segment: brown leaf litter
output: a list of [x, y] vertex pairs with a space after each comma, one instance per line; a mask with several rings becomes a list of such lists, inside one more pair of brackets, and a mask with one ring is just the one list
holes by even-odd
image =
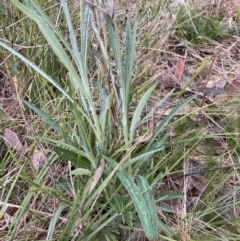
[[[23, 145], [18, 136], [15, 132], [8, 128], [5, 128], [3, 137], [6, 144], [7, 145], [14, 149], [17, 153], [24, 157], [25, 156], [26, 156], [29, 150], [29, 148]], [[31, 163], [33, 168], [37, 171], [41, 170], [47, 161], [47, 157], [44, 152], [36, 148], [35, 148], [31, 159]]]

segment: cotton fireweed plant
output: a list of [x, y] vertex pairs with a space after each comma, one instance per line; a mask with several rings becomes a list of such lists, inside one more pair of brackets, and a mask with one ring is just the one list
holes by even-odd
[[[156, 239], [162, 230], [167, 236], [171, 234], [170, 230], [158, 217], [153, 190], [163, 177], [161, 173], [157, 173], [156, 169], [148, 169], [156, 158], [160, 166], [161, 160], [156, 154], [164, 150], [166, 144], [167, 136], [164, 132], [166, 126], [182, 106], [192, 100], [196, 96], [191, 96], [177, 106], [156, 126], [151, 126], [150, 130], [140, 135], [138, 127], [152, 121], [156, 107], [161, 105], [173, 92], [169, 94], [145, 114], [144, 108], [157, 85], [151, 80], [137, 88], [133, 86], [133, 81], [137, 81], [137, 73], [134, 67], [136, 55], [135, 49], [136, 45], [137, 14], [133, 25], [127, 19], [125, 31], [125, 40], [121, 42], [119, 29], [113, 20], [114, 14], [112, 5], [108, 13], [104, 5], [98, 6], [90, 6], [83, 1], [80, 2], [80, 39], [76, 36], [66, 0], [61, 1], [62, 7], [69, 33], [69, 43], [65, 38], [34, 1], [24, 0], [22, 4], [19, 0], [11, 0], [12, 4], [37, 23], [39, 29], [67, 71], [66, 81], [67, 85], [63, 87], [34, 63], [3, 42], [0, 45], [18, 57], [43, 77], [57, 89], [67, 101], [76, 125], [71, 130], [67, 131], [54, 120], [54, 116], [47, 115], [36, 106], [29, 102], [24, 100], [24, 104], [33, 110], [51, 126], [59, 136], [59, 140], [48, 138], [48, 142], [55, 143], [54, 151], [59, 157], [64, 158], [71, 162], [75, 169], [70, 174], [73, 180], [79, 180], [83, 184], [76, 188], [73, 182], [68, 182], [73, 185], [74, 201], [62, 194], [59, 198], [62, 204], [55, 212], [49, 225], [48, 234], [48, 239], [54, 238], [56, 231], [60, 232], [57, 240], [65, 240], [72, 237], [76, 228], [84, 225], [79, 236], [79, 240], [83, 239], [90, 240], [99, 235], [104, 239], [114, 240], [120, 222], [133, 229], [140, 223], [148, 239]], [[32, 185], [31, 191], [52, 192], [60, 192], [52, 188], [41, 186], [41, 181], [51, 165], [56, 161], [55, 159], [40, 171], [35, 181], [25, 180]], [[26, 204], [17, 212], [15, 221], [9, 226], [8, 240], [14, 240], [18, 224], [32, 196], [30, 191], [23, 202]], [[70, 207], [69, 220], [63, 229], [57, 231], [57, 223], [62, 211]], [[95, 76], [90, 69], [90, 53], [96, 63]], [[97, 10], [102, 19], [95, 19]]]

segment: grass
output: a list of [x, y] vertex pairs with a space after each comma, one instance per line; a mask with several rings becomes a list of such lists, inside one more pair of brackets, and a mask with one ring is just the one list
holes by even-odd
[[[239, 74], [239, 45], [237, 37], [239, 30], [239, 13], [229, 1], [212, 4], [206, 0], [202, 3], [160, 1], [154, 4], [149, 1], [127, 1], [115, 6], [115, 17], [113, 18], [113, 4], [110, 0], [107, 5], [92, 6], [81, 1], [78, 9], [73, 8], [75, 1], [47, 1], [24, 1], [12, 0], [11, 3], [3, 3], [0, 19], [1, 87], [0, 101], [1, 119], [1, 172], [0, 176], [1, 192], [0, 208], [1, 239], [8, 240], [206, 240], [239, 240], [239, 173], [236, 165], [231, 168], [221, 168], [207, 173], [202, 170], [238, 163], [239, 156], [239, 99], [237, 81]], [[188, 172], [200, 172], [194, 175]]]

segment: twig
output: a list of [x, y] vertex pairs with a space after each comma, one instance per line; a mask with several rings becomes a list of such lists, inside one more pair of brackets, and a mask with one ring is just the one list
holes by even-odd
[[219, 166], [214, 168], [206, 169], [198, 171], [188, 173], [178, 176], [175, 177], [182, 177], [191, 176], [195, 175], [202, 174], [210, 172], [219, 170], [226, 169], [234, 167], [239, 167], [240, 165], [240, 163], [236, 163], [229, 165]]

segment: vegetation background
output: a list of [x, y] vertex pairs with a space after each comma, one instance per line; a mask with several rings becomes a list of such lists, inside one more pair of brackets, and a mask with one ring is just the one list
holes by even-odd
[[7, 240], [195, 240], [240, 240], [239, 214], [239, 203], [239, 159], [240, 145], [239, 141], [240, 35], [240, 0], [166, 1], [114, 1], [52, 0], [46, 1], [38, 0], [2, 0], [0, 4], [0, 184], [0, 240]]

